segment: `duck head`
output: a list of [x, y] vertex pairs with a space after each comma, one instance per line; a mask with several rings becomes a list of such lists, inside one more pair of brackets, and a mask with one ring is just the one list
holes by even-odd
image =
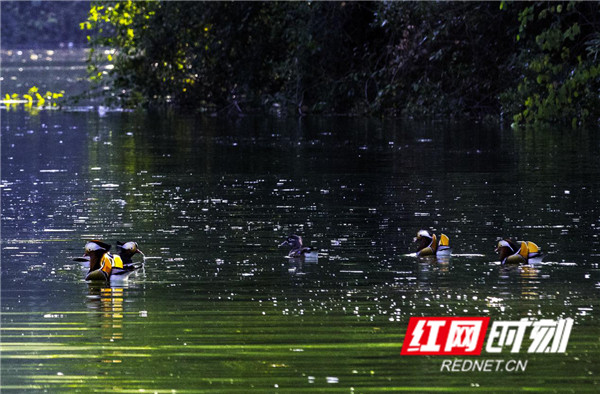
[[292, 234], [287, 237], [287, 239], [279, 246], [283, 246], [287, 245], [291, 247], [293, 251], [293, 249], [299, 249], [303, 247], [302, 239], [300, 236]]
[[511, 239], [507, 238], [499, 241], [495, 250], [499, 254], [499, 258], [503, 265], [509, 257], [519, 255], [526, 260], [527, 258], [527, 247], [525, 243], [525, 251], [521, 254], [521, 250], [523, 246], [523, 243], [518, 243]]
[[110, 250], [111, 245], [102, 242], [97, 240], [91, 240], [85, 245], [84, 256], [88, 256], [90, 259], [89, 268], [89, 272], [99, 269], [101, 265], [102, 256]]
[[417, 244], [417, 252], [422, 250], [432, 245], [433, 237], [427, 230], [419, 230], [416, 237], [414, 238], [414, 242], [418, 243]]
[[504, 239], [499, 241], [495, 249], [495, 252], [498, 253], [500, 261], [504, 261], [507, 257], [513, 254], [514, 254], [514, 250], [509, 240]]
[[285, 241], [279, 246], [289, 245], [291, 249], [288, 254], [289, 257], [305, 257], [307, 253], [316, 252], [312, 248], [303, 246], [302, 238], [297, 235], [289, 235]]
[[131, 241], [125, 243], [117, 242], [118, 253], [121, 258], [126, 265], [132, 263], [132, 257], [138, 253], [144, 256], [144, 254], [139, 248], [138, 243]]

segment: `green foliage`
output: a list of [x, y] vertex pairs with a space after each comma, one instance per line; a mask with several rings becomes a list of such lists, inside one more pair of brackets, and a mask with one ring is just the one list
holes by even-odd
[[[168, 105], [214, 111], [220, 110], [247, 111], [256, 108], [292, 108], [299, 111], [310, 110], [325, 106], [331, 110], [348, 111], [353, 101], [354, 92], [359, 91], [349, 74], [348, 65], [360, 66], [363, 31], [369, 27], [371, 12], [362, 4], [328, 3], [304, 3], [152, 2], [99, 3], [92, 7], [89, 17], [81, 26], [90, 32], [90, 79], [107, 84], [112, 99], [122, 105]], [[105, 48], [115, 48], [109, 61]]]
[[528, 4], [519, 14], [520, 25], [518, 38], [521, 44], [519, 59], [521, 65], [523, 76], [516, 89], [504, 97], [510, 100], [514, 100], [522, 106], [512, 108], [514, 125], [542, 125], [552, 123], [569, 123], [574, 127], [597, 121], [600, 116], [600, 65], [597, 58], [599, 47], [600, 25], [597, 21], [600, 9], [599, 3], [594, 2], [586, 3], [571, 2], [567, 3], [538, 3]]
[[[123, 104], [137, 105], [137, 103], [133, 98], [139, 95], [137, 93], [131, 94], [127, 91], [127, 79], [133, 79], [138, 78], [141, 87], [146, 74], [140, 74], [140, 67], [136, 67], [143, 59], [143, 49], [139, 48], [138, 37], [136, 37], [135, 30], [148, 29], [143, 23], [144, 18], [153, 15], [152, 7], [154, 7], [159, 3], [143, 1], [126, 1], [124, 2], [113, 2], [102, 4], [92, 4], [87, 20], [80, 24], [80, 28], [88, 32], [87, 38], [90, 49], [88, 60], [88, 72], [90, 80], [98, 84], [99, 92], [103, 94], [111, 93], [108, 98], [109, 104], [118, 99], [125, 99]], [[111, 87], [110, 92], [103, 87], [107, 84]]]
[[90, 47], [89, 70], [91, 79], [98, 83], [97, 93], [106, 94], [109, 102], [122, 106], [168, 106], [215, 113], [256, 111], [385, 114], [414, 117], [481, 117], [508, 114], [518, 123], [567, 121], [581, 124], [598, 118], [598, 53], [600, 49], [599, 22], [585, 15], [598, 15], [599, 3], [423, 2], [194, 2], [123, 1], [94, 3], [81, 28], [87, 32]]

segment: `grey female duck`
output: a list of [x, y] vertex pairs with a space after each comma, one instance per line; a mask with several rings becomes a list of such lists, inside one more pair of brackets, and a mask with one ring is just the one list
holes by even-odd
[[287, 239], [279, 246], [290, 246], [291, 248], [288, 254], [288, 257], [293, 258], [310, 258], [317, 259], [317, 251], [312, 248], [303, 246], [302, 237], [294, 234], [287, 236]]

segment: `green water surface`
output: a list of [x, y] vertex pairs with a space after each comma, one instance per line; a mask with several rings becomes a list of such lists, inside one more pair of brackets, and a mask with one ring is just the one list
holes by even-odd
[[[598, 313], [600, 289], [600, 146], [596, 131], [551, 130], [520, 132], [474, 124], [420, 123], [353, 118], [208, 118], [169, 113], [107, 111], [91, 107], [32, 113], [20, 107], [1, 110], [2, 275], [1, 280], [1, 390], [63, 392], [299, 392], [456, 391], [509, 392], [520, 391], [597, 392], [600, 381]], [[527, 360], [526, 371], [458, 372], [440, 371], [444, 356], [399, 356], [410, 316], [488, 316], [493, 320], [573, 318], [575, 322], [565, 354], [484, 353], [476, 359]], [[123, 285], [87, 284], [83, 279], [86, 271], [71, 259], [82, 254], [86, 238], [110, 242], [136, 240], [147, 257], [145, 268]], [[512, 268], [499, 266], [494, 250], [498, 238], [509, 236], [536, 242], [546, 254], [542, 264]], [[421, 227], [449, 235], [454, 254], [449, 260], [420, 260], [408, 254], [414, 251], [413, 238]], [[289, 233], [296, 233], [321, 252], [317, 262], [290, 260], [279, 245]], [[4, 81], [24, 79], [17, 66], [3, 70]], [[60, 64], [53, 72], [73, 76]]]

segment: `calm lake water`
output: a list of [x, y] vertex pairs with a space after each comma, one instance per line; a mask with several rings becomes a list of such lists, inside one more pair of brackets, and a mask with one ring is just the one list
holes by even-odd
[[[598, 392], [600, 381], [600, 144], [597, 131], [556, 130], [521, 132], [472, 124], [414, 123], [393, 120], [323, 117], [287, 118], [206, 118], [167, 113], [101, 112], [79, 108], [31, 113], [21, 107], [1, 110], [2, 265], [1, 270], [1, 391], [200, 392], [342, 392], [468, 390], [488, 392], [525, 390]], [[443, 360], [454, 357], [399, 356], [410, 316], [489, 316], [493, 320], [573, 318], [575, 322], [565, 354], [483, 354], [478, 359], [527, 360], [526, 371], [462, 372], [439, 371]], [[90, 285], [83, 280], [85, 271], [71, 258], [82, 255], [86, 238], [110, 242], [136, 240], [147, 257], [145, 269], [123, 286]], [[542, 264], [510, 269], [500, 266], [493, 251], [498, 239], [509, 236], [536, 242], [546, 254]], [[63, 81], [85, 71], [75, 63], [50, 65], [40, 77], [37, 63], [3, 67], [3, 93], [41, 78]], [[454, 254], [447, 262], [412, 258], [414, 236], [421, 227], [449, 235]], [[289, 233], [301, 234], [307, 244], [321, 250], [318, 263], [289, 260], [278, 246]]]

